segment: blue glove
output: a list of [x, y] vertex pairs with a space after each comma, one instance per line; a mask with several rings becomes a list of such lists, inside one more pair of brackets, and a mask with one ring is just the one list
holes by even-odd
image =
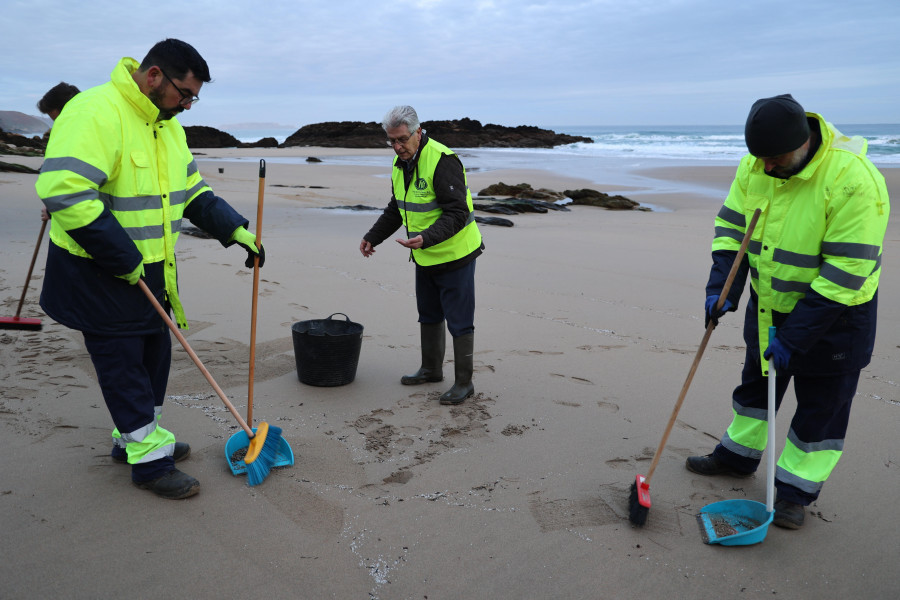
[[777, 370], [787, 369], [792, 353], [792, 351], [782, 343], [780, 341], [777, 337], [773, 337], [767, 349], [764, 351], [764, 358], [767, 360], [774, 358], [774, 363]]
[[729, 310], [734, 306], [727, 298], [719, 311], [714, 311], [720, 295], [711, 295], [706, 297], [705, 308], [705, 327], [708, 327], [710, 320], [716, 327], [718, 324], [718, 318], [725, 314]]

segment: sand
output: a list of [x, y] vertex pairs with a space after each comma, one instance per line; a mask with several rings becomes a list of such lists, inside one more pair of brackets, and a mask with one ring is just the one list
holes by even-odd
[[[253, 415], [283, 429], [296, 461], [252, 488], [230, 472], [223, 448], [237, 425], [177, 342], [163, 423], [194, 450], [180, 468], [201, 480], [201, 494], [184, 501], [165, 501], [130, 484], [128, 469], [109, 460], [111, 422], [79, 334], [49, 320], [37, 306], [47, 242], [44, 238], [23, 315], [43, 317], [42, 332], [0, 330], [0, 439], [6, 458], [0, 479], [0, 525], [5, 541], [0, 568], [1, 598], [455, 598], [894, 598], [897, 584], [894, 501], [900, 494], [898, 347], [900, 226], [894, 218], [885, 245], [878, 338], [872, 363], [863, 371], [842, 459], [799, 532], [770, 527], [763, 544], [737, 548], [703, 545], [695, 516], [704, 505], [723, 499], [765, 500], [765, 476], [741, 480], [696, 477], [682, 467], [687, 455], [710, 452], [731, 417], [730, 395], [742, 365], [741, 317], [728, 315], [713, 334], [650, 487], [653, 504], [646, 527], [634, 528], [627, 519], [627, 494], [636, 474], [646, 472], [703, 335], [702, 308], [713, 222], [733, 168], [656, 169], [642, 174], [666, 188], [704, 185], [711, 194], [640, 192], [639, 201], [661, 208], [653, 212], [614, 212], [591, 208], [511, 217], [516, 227], [481, 226], [487, 249], [477, 266], [475, 397], [455, 408], [438, 405], [437, 398], [452, 382], [404, 388], [398, 378], [419, 366], [412, 265], [400, 245], [387, 241], [370, 260], [360, 256], [357, 245], [378, 214], [323, 210], [327, 206], [362, 204], [381, 207], [387, 202], [389, 151], [382, 152], [384, 168], [329, 165], [330, 158], [360, 151], [297, 149], [255, 151], [205, 150], [198, 163], [209, 184], [255, 224], [258, 155], [268, 158], [263, 237], [268, 260], [261, 274]], [[179, 243], [180, 278], [190, 344], [242, 414], [247, 407], [251, 280], [240, 249], [223, 250], [215, 241], [184, 235]], [[327, 317], [340, 312], [366, 327], [355, 382], [323, 389], [298, 382], [289, 326], [297, 321]], [[0, 295], [5, 315], [14, 314], [39, 227], [33, 175], [0, 173], [2, 195]], [[536, 170], [472, 173], [469, 184], [476, 190], [498, 181], [558, 189], [605, 186]], [[276, 161], [283, 154], [319, 156], [324, 163], [289, 165]], [[780, 449], [794, 401], [790, 392], [778, 424]], [[204, 159], [242, 154], [252, 160], [222, 163]], [[898, 198], [898, 169], [887, 169], [891, 190]], [[36, 168], [41, 160], [15, 158]], [[453, 374], [448, 350], [445, 376]]]

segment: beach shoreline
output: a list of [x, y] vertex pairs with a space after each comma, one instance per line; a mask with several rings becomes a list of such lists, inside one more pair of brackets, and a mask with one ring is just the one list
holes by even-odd
[[[737, 165], [637, 169], [603, 183], [537, 168], [474, 171], [467, 176], [473, 192], [500, 181], [561, 190], [589, 187], [660, 207], [658, 211], [611, 211], [591, 207], [511, 216], [515, 227], [480, 226], [486, 246], [476, 271], [475, 396], [458, 407], [440, 406], [436, 398], [450, 386], [453, 368], [449, 349], [442, 383], [401, 387], [399, 377], [419, 365], [413, 269], [405, 249], [389, 239], [367, 260], [357, 248], [378, 213], [322, 210], [356, 203], [383, 209], [389, 198], [390, 149], [197, 149], [197, 163], [206, 181], [255, 226], [259, 158], [267, 160], [263, 232], [267, 260], [260, 279], [253, 415], [281, 428], [296, 457], [294, 466], [275, 470], [254, 489], [230, 473], [223, 447], [237, 425], [176, 341], [162, 424], [192, 446], [191, 458], [178, 466], [201, 481], [201, 493], [186, 501], [164, 501], [130, 484], [127, 469], [109, 460], [111, 424], [80, 335], [48, 319], [37, 306], [48, 242], [42, 242], [22, 316], [42, 317], [43, 331], [0, 331], [0, 439], [9, 459], [0, 481], [0, 525], [15, 545], [0, 564], [0, 597], [97, 598], [149, 590], [155, 595], [199, 598], [264, 593], [272, 598], [657, 598], [887, 598], [900, 582], [893, 564], [895, 518], [882, 501], [900, 495], [895, 432], [900, 402], [897, 380], [900, 279], [893, 264], [900, 252], [900, 224], [888, 224], [875, 354], [860, 380], [843, 457], [799, 532], [770, 528], [763, 544], [737, 549], [703, 545], [694, 516], [708, 503], [729, 498], [765, 499], [764, 476], [737, 480], [693, 476], [682, 467], [688, 455], [709, 453], [731, 418], [730, 392], [739, 380], [744, 351], [740, 315], [726, 315], [712, 337], [651, 484], [653, 507], [643, 529], [628, 523], [628, 491], [637, 474], [646, 472], [703, 334], [702, 306], [715, 218]], [[177, 247], [181, 296], [190, 326], [186, 339], [242, 414], [246, 411], [252, 273], [243, 267], [244, 251], [182, 234]], [[320, 389], [297, 381], [291, 324], [342, 313], [365, 328], [356, 380], [347, 386]], [[0, 280], [3, 311], [14, 313], [40, 225], [34, 175], [0, 173], [4, 207], [0, 230], [6, 245]], [[777, 424], [779, 446], [787, 436], [793, 394]], [[900, 169], [882, 169], [892, 195], [900, 194]], [[385, 162], [361, 167], [339, 161], [357, 154]], [[8, 161], [39, 168], [41, 158], [9, 157]]]

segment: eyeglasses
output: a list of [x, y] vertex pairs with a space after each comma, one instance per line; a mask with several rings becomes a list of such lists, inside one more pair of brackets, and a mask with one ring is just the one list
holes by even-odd
[[395, 145], [404, 145], [412, 138], [412, 134], [404, 136], [397, 138], [389, 138], [386, 140], [386, 144], [391, 147]]
[[181, 96], [182, 100], [178, 103], [183, 106], [188, 106], [196, 103], [200, 101], [199, 97], [195, 96], [191, 94], [185, 94], [160, 67], [160, 71], [164, 76], [172, 85], [178, 92]]

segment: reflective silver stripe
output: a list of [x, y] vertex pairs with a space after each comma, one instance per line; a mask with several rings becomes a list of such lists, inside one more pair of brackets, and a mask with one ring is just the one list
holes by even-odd
[[121, 433], [121, 439], [127, 443], [131, 443], [135, 442], [139, 443], [156, 430], [157, 426], [156, 418], [153, 421], [138, 429], [129, 433]]
[[822, 242], [822, 253], [842, 257], [869, 260], [875, 260], [879, 258], [880, 254], [880, 247], [874, 245], [845, 242]]
[[94, 184], [98, 187], [102, 186], [107, 180], [107, 174], [90, 164], [82, 160], [72, 157], [47, 158], [43, 163], [40, 172], [45, 173], [60, 171], [69, 171], [81, 176]]
[[762, 247], [762, 241], [753, 241], [751, 240], [748, 245], [747, 251], [749, 254], [753, 254], [757, 256], [761, 255]]
[[182, 229], [182, 221], [183, 220], [179, 219], [177, 220], [173, 220], [171, 223], [171, 233], [175, 234], [176, 233], [180, 232]]
[[873, 268], [871, 273], [870, 274], [875, 272], [876, 271], [881, 268], [882, 256], [882, 254], [880, 254], [877, 259], [876, 262], [875, 266]]
[[746, 224], [746, 218], [744, 214], [733, 210], [723, 205], [717, 215], [721, 219], [740, 228], [745, 228]]
[[749, 272], [750, 270], [750, 275], [751, 279], [759, 281], [759, 274], [757, 269], [753, 267], [750, 267]]
[[[475, 217], [474, 212], [470, 212], [468, 215], [467, 220], [464, 226], [463, 225], [463, 229], [475, 221]], [[411, 234], [417, 234], [421, 233], [421, 231], [417, 231], [409, 230], [410, 235]]]
[[715, 229], [715, 237], [720, 238], [724, 237], [733, 239], [739, 242], [743, 241], [743, 234], [740, 232], [731, 228], [722, 226], [716, 226]]
[[809, 493], [814, 494], [820, 491], [823, 486], [824, 482], [813, 482], [791, 473], [779, 466], [776, 469], [776, 479], [781, 482], [786, 483], [803, 491]]
[[435, 210], [439, 208], [438, 203], [435, 201], [427, 203], [419, 203], [409, 202], [402, 200], [397, 200], [398, 207], [400, 210], [404, 210], [408, 212], [425, 213]]
[[187, 177], [189, 178], [199, 170], [195, 160], [192, 160], [187, 166]]
[[733, 400], [732, 405], [733, 410], [739, 415], [745, 417], [765, 422], [767, 421], [767, 409], [755, 409], [742, 406]]
[[830, 439], [817, 442], [803, 442], [797, 437], [793, 429], [789, 429], [788, 440], [801, 451], [807, 454], [820, 451], [835, 451], [842, 452], [844, 445], [844, 439]]
[[157, 239], [163, 239], [164, 234], [162, 225], [149, 225], [141, 227], [124, 227], [126, 232], [133, 241], [141, 241]]
[[820, 276], [829, 281], [835, 284], [851, 290], [858, 291], [865, 284], [867, 277], [853, 275], [827, 262], [823, 264], [820, 272]]
[[120, 212], [134, 212], [148, 210], [160, 209], [162, 205], [162, 200], [160, 195], [127, 197], [116, 196], [106, 193], [101, 193], [101, 198], [106, 206], [113, 210]]
[[92, 189], [88, 189], [72, 194], [66, 194], [42, 199], [49, 212], [55, 212], [74, 205], [80, 202], [98, 199], [98, 193]]
[[735, 442], [725, 433], [720, 442], [723, 447], [740, 456], [757, 460], [761, 458], [762, 454], [762, 451], [756, 450], [742, 445]]
[[187, 192], [183, 190], [178, 190], [170, 193], [169, 200], [170, 206], [175, 206], [180, 205], [185, 203], [187, 196]]
[[822, 260], [820, 255], [811, 255], [798, 253], [780, 249], [776, 249], [773, 255], [773, 260], [782, 264], [803, 268], [816, 268], [820, 266]]
[[173, 456], [174, 452], [174, 444], [168, 444], [164, 446], [146, 454], [141, 459], [138, 463], [147, 463], [164, 458]]
[[193, 198], [202, 188], [207, 186], [206, 181], [202, 180], [197, 184], [186, 191], [186, 198]]
[[810, 282], [791, 281], [775, 278], [777, 277], [772, 277], [771, 282], [771, 286], [774, 291], [785, 293], [790, 293], [794, 292], [803, 293], [807, 292], [810, 287]]

